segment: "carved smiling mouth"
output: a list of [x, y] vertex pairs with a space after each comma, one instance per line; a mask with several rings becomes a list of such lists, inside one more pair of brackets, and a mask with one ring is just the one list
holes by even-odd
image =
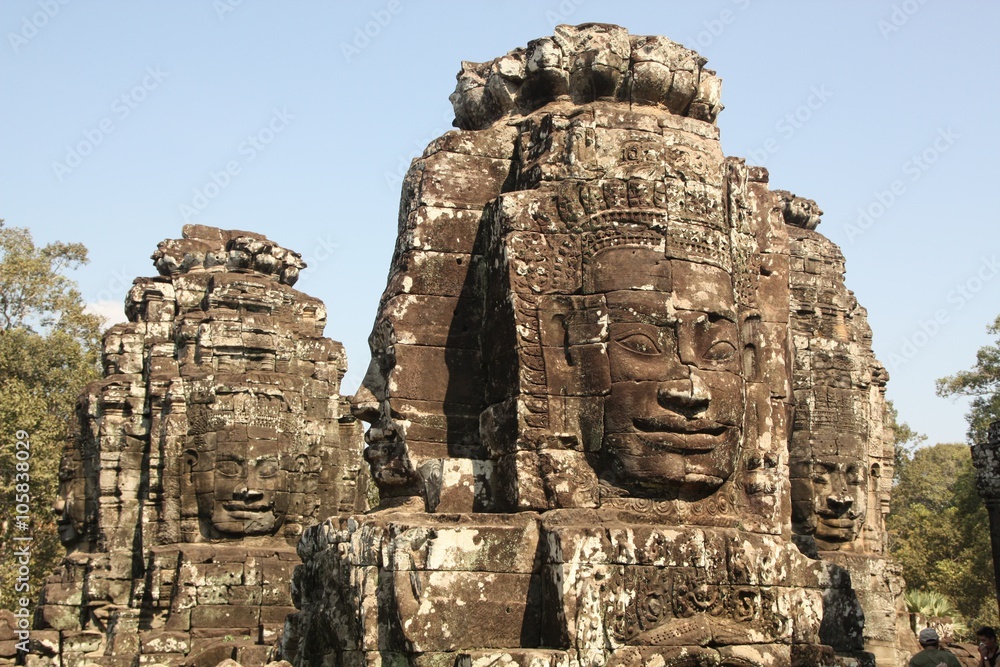
[[223, 502], [223, 508], [235, 518], [243, 518], [238, 515], [245, 514], [259, 514], [271, 512], [273, 508], [272, 503], [246, 503], [237, 501]]
[[828, 527], [840, 529], [853, 529], [856, 523], [854, 519], [846, 518], [839, 518], [823, 516], [820, 516], [820, 521]]
[[637, 417], [632, 420], [639, 438], [650, 447], [670, 452], [705, 452], [713, 450], [726, 439], [731, 427], [715, 421], [699, 419], [687, 419], [679, 415], [663, 415], [655, 417]]
[[855, 520], [847, 519], [830, 519], [821, 517], [817, 525], [815, 534], [817, 538], [829, 542], [849, 542], [856, 538], [859, 529]]

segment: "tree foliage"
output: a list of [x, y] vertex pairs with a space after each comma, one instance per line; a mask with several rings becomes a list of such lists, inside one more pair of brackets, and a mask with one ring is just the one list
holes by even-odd
[[990, 334], [997, 336], [997, 344], [982, 346], [976, 354], [976, 362], [972, 369], [961, 371], [937, 381], [936, 389], [939, 396], [946, 397], [966, 396], [971, 397], [970, 410], [966, 416], [968, 423], [967, 436], [971, 444], [986, 443], [987, 431], [991, 422], [1000, 420], [1000, 315], [987, 329]]
[[898, 412], [891, 400], [886, 402], [886, 420], [894, 432], [894, 483], [898, 482], [900, 474], [914, 451], [927, 439], [926, 435], [917, 432], [906, 423], [898, 421]]
[[[0, 504], [9, 509], [0, 525], [0, 607], [15, 609], [16, 598], [26, 594], [23, 589], [14, 596], [18, 568], [13, 555], [15, 536], [32, 536], [29, 587], [26, 597], [36, 600], [43, 580], [64, 553], [56, 535], [52, 506], [58, 490], [58, 469], [62, 446], [77, 398], [85, 384], [99, 376], [100, 318], [84, 312], [84, 303], [75, 283], [64, 273], [87, 262], [87, 250], [82, 244], [53, 243], [37, 248], [28, 229], [4, 226], [0, 219]], [[16, 483], [25, 481], [16, 477], [16, 443], [19, 431], [27, 434], [30, 445], [29, 471], [29, 519], [27, 528], [19, 524], [12, 510], [16, 507]]]
[[893, 490], [891, 510], [888, 519], [891, 554], [902, 566], [908, 589], [938, 592], [953, 602], [962, 622], [969, 627], [998, 622], [988, 520], [985, 508], [975, 488], [975, 475], [968, 446], [961, 444], [939, 444], [918, 449], [908, 456]]
[[908, 612], [918, 613], [926, 617], [936, 618], [957, 616], [958, 612], [949, 598], [942, 594], [932, 591], [914, 590], [910, 589], [905, 594], [905, 601]]

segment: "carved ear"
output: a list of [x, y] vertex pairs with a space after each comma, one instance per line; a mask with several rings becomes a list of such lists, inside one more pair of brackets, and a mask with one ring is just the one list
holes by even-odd
[[199, 459], [199, 453], [193, 449], [186, 449], [183, 453], [184, 464], [187, 472], [192, 472]]
[[761, 332], [761, 315], [754, 310], [743, 315], [741, 326], [741, 336], [743, 344], [742, 359], [744, 378], [748, 381], [756, 381], [760, 380], [761, 362], [758, 351], [762, 349]]

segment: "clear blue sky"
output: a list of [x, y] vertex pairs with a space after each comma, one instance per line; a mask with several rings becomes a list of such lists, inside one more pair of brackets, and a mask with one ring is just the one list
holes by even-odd
[[0, 218], [33, 231], [37, 241], [81, 241], [91, 249], [91, 264], [75, 274], [87, 301], [121, 303], [133, 277], [155, 273], [148, 257], [162, 238], [178, 237], [185, 221], [256, 231], [304, 254], [311, 265], [296, 287], [325, 300], [330, 312], [327, 335], [346, 343], [351, 366], [344, 392], [355, 389], [369, 360], [366, 342], [393, 249], [400, 182], [410, 160], [451, 124], [450, 94], [461, 60], [485, 61], [550, 33], [555, 23], [611, 22], [636, 34], [662, 34], [701, 52], [723, 79], [722, 141], [725, 152], [770, 168], [772, 185], [815, 199], [826, 212], [820, 230], [841, 245], [847, 258], [848, 285], [869, 310], [876, 352], [892, 373], [889, 393], [906, 421], [935, 442], [964, 440], [964, 404], [934, 397], [934, 379], [972, 365], [976, 349], [989, 341], [984, 328], [1000, 311], [1000, 235], [994, 201], [1000, 140], [996, 110], [1000, 105], [1000, 4], [928, 0], [825, 2], [734, 0], [629, 3], [582, 0], [501, 2], [201, 0], [165, 1], [4, 0], [0, 6], [0, 155]]

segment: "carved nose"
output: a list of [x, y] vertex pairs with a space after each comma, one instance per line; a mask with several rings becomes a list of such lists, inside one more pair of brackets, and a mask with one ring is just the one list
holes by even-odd
[[846, 513], [850, 509], [853, 504], [853, 499], [844, 491], [836, 492], [827, 497], [827, 504], [829, 509], [839, 515]]
[[711, 398], [711, 394], [708, 388], [697, 374], [692, 372], [689, 378], [664, 381], [660, 383], [658, 391], [658, 400], [662, 406], [671, 409], [680, 409], [689, 416], [699, 414], [707, 409]]
[[363, 451], [362, 455], [364, 460], [369, 464], [376, 463], [380, 462], [381, 458], [378, 451], [371, 446], [367, 446]]
[[369, 423], [374, 423], [380, 418], [380, 406], [379, 402], [372, 392], [363, 385], [358, 388], [357, 392], [351, 399], [351, 413], [356, 418]]

